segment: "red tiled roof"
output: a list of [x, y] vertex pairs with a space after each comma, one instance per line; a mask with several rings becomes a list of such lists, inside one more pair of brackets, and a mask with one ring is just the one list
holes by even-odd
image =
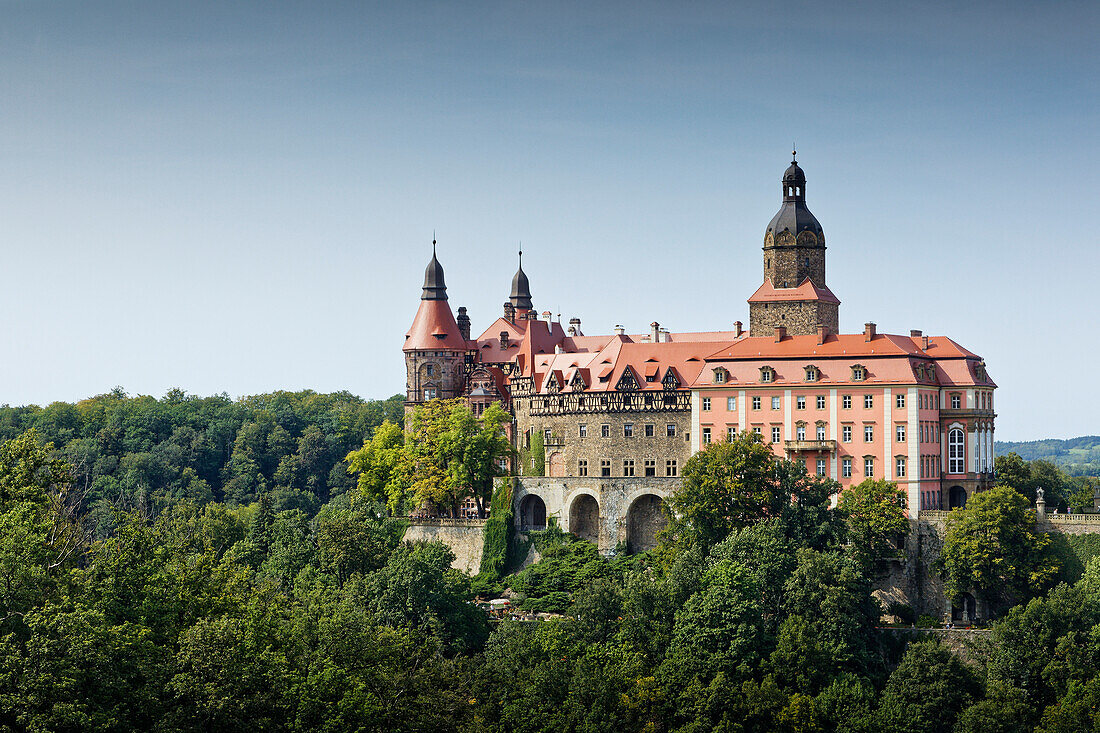
[[467, 349], [467, 341], [462, 337], [447, 300], [421, 300], [416, 316], [406, 336], [403, 351], [436, 349], [463, 350]]
[[760, 302], [804, 301], [815, 300], [828, 303], [840, 304], [839, 300], [826, 286], [818, 287], [807, 277], [797, 288], [776, 288], [769, 277], [748, 300], [749, 303]]

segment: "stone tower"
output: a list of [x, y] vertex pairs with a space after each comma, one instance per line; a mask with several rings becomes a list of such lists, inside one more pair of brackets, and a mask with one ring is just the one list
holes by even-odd
[[783, 327], [790, 336], [816, 334], [820, 325], [833, 335], [839, 332], [839, 301], [828, 289], [825, 278], [825, 238], [821, 225], [807, 207], [805, 201], [806, 176], [794, 158], [782, 178], [783, 200], [780, 209], [768, 224], [763, 245], [764, 283], [749, 300], [751, 337], [772, 335], [777, 327]]
[[420, 404], [436, 398], [448, 399], [462, 396], [465, 390], [465, 359], [469, 343], [449, 307], [443, 269], [437, 259], [433, 240], [433, 256], [426, 269], [420, 304], [403, 346], [407, 371], [406, 414]]

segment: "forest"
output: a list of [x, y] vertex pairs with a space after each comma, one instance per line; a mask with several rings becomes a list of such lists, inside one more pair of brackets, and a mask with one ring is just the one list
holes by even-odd
[[995, 454], [1005, 454], [1013, 452], [1030, 461], [1042, 460], [1050, 462], [1073, 476], [1100, 477], [1100, 436], [1084, 436], [1067, 440], [1057, 439], [1047, 439], [1018, 442], [995, 442]]
[[[72, 405], [4, 409], [0, 450], [0, 728], [16, 731], [136, 730], [589, 731], [1075, 731], [1095, 729], [1100, 700], [1100, 558], [1035, 531], [1026, 488], [1009, 484], [975, 495], [966, 509], [953, 511], [939, 569], [951, 589], [972, 588], [998, 611], [982, 646], [965, 662], [934, 635], [881, 629], [885, 612], [870, 592], [877, 573], [897, 556], [905, 499], [892, 483], [871, 480], [847, 490], [833, 509], [836, 484], [779, 459], [752, 433], [712, 444], [685, 464], [682, 488], [669, 501], [669, 525], [655, 551], [605, 556], [553, 525], [522, 538], [512, 534], [507, 480], [493, 493], [488, 536], [504, 555], [473, 579], [451, 568], [452, 553], [441, 543], [403, 543], [404, 524], [386, 502], [420, 500], [399, 460], [369, 450], [402, 414], [400, 398], [371, 403], [345, 394], [281, 393], [254, 398], [128, 397], [120, 391]], [[508, 594], [516, 604], [560, 614], [542, 621], [493, 620], [475, 604], [475, 594]], [[473, 474], [486, 457], [453, 449], [441, 480]], [[538, 545], [542, 560], [521, 570], [515, 566], [526, 542]], [[1039, 481], [1022, 458], [1012, 481]], [[391, 471], [362, 479], [381, 464]]]

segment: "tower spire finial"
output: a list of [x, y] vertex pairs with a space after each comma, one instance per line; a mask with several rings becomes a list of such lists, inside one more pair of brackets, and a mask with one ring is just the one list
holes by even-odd
[[796, 146], [793, 142], [792, 145], [792, 163], [796, 163], [797, 150]]
[[433, 228], [433, 238], [432, 242], [433, 248], [433, 257], [437, 256], [436, 255], [436, 243], [437, 245], [436, 236], [436, 232]]
[[522, 269], [522, 242], [520, 239], [518, 252], [520, 269]]

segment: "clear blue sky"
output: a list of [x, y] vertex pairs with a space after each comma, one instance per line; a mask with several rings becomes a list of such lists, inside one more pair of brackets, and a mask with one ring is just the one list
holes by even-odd
[[19, 404], [79, 399], [121, 385], [131, 393], [252, 394], [279, 388], [345, 389], [372, 398], [403, 391], [402, 339], [415, 311], [434, 228], [453, 306], [466, 305], [477, 332], [501, 311], [522, 239], [536, 307], [581, 318], [587, 332], [608, 332], [618, 322], [637, 332], [656, 319], [673, 330], [719, 329], [748, 318], [745, 300], [760, 283], [762, 232], [779, 204], [779, 180], [794, 140], [808, 178], [808, 203], [827, 231], [829, 285], [840, 298], [843, 331], [874, 319], [882, 332], [947, 334], [984, 356], [998, 384], [998, 438], [1020, 439], [1100, 433], [1100, 392], [1091, 379], [1100, 360], [1097, 318], [1100, 3], [756, 3], [444, 3], [0, 2], [0, 227], [4, 253], [0, 311], [8, 354], [0, 363], [0, 402]]

